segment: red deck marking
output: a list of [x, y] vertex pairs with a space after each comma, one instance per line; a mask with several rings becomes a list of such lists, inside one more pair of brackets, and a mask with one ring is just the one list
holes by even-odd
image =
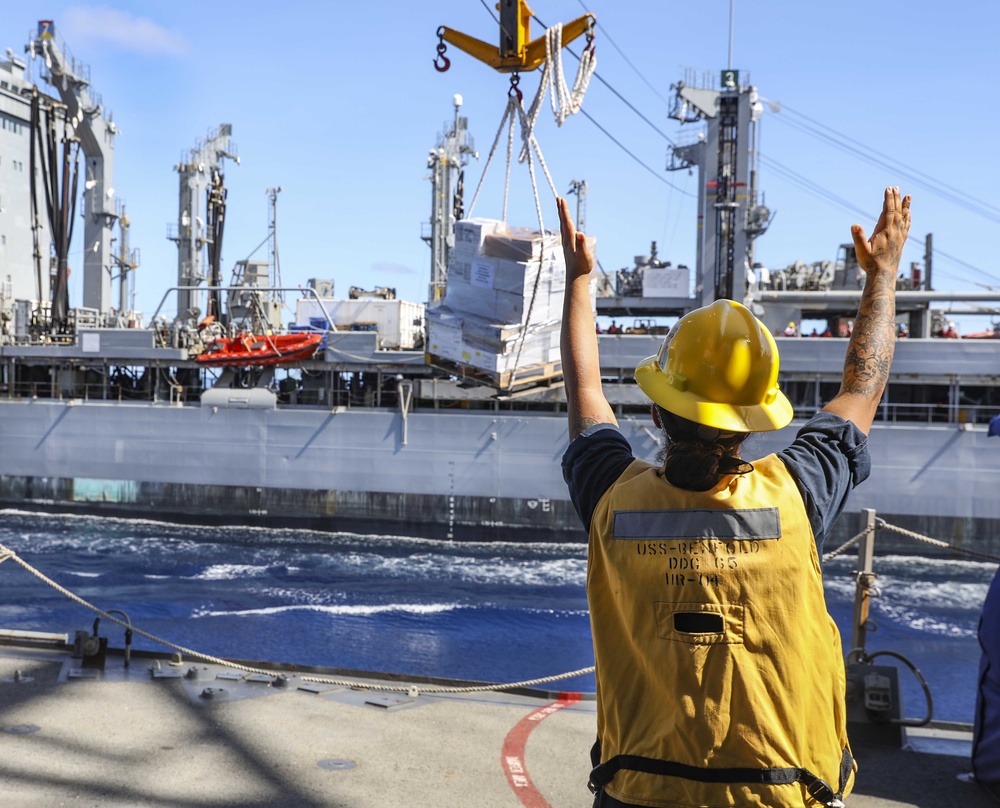
[[524, 756], [527, 741], [530, 734], [540, 721], [564, 708], [581, 701], [581, 693], [559, 693], [559, 700], [534, 711], [523, 718], [511, 729], [504, 741], [501, 756], [501, 765], [509, 783], [524, 808], [552, 808], [536, 787], [528, 774]]

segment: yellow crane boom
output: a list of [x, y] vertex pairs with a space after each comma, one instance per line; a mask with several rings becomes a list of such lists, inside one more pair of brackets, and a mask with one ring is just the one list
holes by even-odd
[[[535, 70], [546, 61], [546, 37], [542, 36], [534, 40], [530, 40], [530, 21], [533, 13], [524, 0], [501, 0], [497, 5], [499, 13], [500, 43], [498, 48], [468, 35], [445, 26], [439, 27], [437, 32], [439, 39], [435, 67], [442, 72], [449, 68], [450, 60], [444, 55], [447, 42], [501, 72], [511, 73]], [[596, 22], [594, 15], [588, 13], [563, 26], [562, 37], [563, 47], [585, 33], [589, 35]]]

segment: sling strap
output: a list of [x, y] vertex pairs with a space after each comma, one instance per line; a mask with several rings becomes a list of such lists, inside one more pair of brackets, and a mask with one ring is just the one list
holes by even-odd
[[826, 806], [842, 805], [841, 798], [853, 767], [853, 758], [849, 749], [845, 747], [841, 761], [839, 790], [835, 793], [831, 786], [807, 769], [797, 767], [756, 769], [752, 768], [705, 768], [634, 755], [618, 755], [594, 767], [590, 775], [589, 788], [594, 794], [611, 782], [617, 772], [624, 769], [659, 775], [677, 777], [705, 783], [745, 783], [769, 785], [784, 785], [798, 782], [804, 784], [809, 794], [819, 803]]

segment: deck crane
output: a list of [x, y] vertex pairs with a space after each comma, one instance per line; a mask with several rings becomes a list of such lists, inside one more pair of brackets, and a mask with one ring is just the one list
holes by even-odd
[[[553, 110], [560, 127], [568, 116], [578, 111], [589, 80], [596, 66], [593, 44], [596, 17], [588, 13], [567, 24], [556, 24], [535, 40], [530, 39], [530, 22], [534, 14], [524, 0], [500, 0], [497, 5], [500, 37], [498, 48], [445, 26], [440, 26], [437, 31], [439, 40], [434, 66], [440, 72], [448, 71], [451, 61], [445, 54], [450, 43], [497, 70], [511, 74], [508, 104], [469, 211], [470, 216], [504, 127], [509, 122], [508, 144], [512, 144], [515, 121], [521, 121], [522, 147], [518, 161], [527, 162], [539, 218], [539, 229], [544, 230], [531, 153], [533, 149], [537, 154], [539, 164], [555, 196], [555, 187], [544, 163], [533, 129], [544, 94], [551, 89]], [[561, 66], [561, 49], [581, 35], [586, 35], [587, 45], [580, 59], [580, 67], [572, 89], [566, 85]], [[524, 108], [522, 91], [518, 88], [520, 70], [529, 71], [544, 66], [537, 96], [527, 112]], [[503, 214], [506, 219], [508, 185], [505, 184]], [[508, 153], [508, 184], [511, 155]]]
[[[546, 62], [546, 36], [530, 40], [530, 23], [533, 13], [524, 0], [500, 0], [496, 6], [499, 12], [499, 48], [494, 47], [485, 42], [444, 26], [438, 28], [439, 43], [434, 64], [439, 72], [448, 71], [451, 61], [445, 56], [446, 48], [445, 43], [449, 43], [500, 72], [515, 73], [535, 70]], [[563, 47], [585, 33], [590, 39], [596, 20], [595, 16], [588, 13], [562, 26], [562, 41]]]
[[[24, 49], [33, 57], [43, 60], [42, 76], [56, 91], [65, 109], [65, 120], [74, 123], [74, 133], [86, 158], [83, 200], [84, 236], [83, 259], [83, 306], [104, 315], [111, 307], [112, 234], [117, 215], [115, 210], [113, 180], [114, 156], [114, 140], [119, 131], [90, 82], [89, 67], [73, 58], [61, 37], [57, 37], [52, 20], [38, 21], [38, 34]], [[57, 310], [68, 307], [64, 299]], [[60, 320], [66, 314], [60, 311]]]

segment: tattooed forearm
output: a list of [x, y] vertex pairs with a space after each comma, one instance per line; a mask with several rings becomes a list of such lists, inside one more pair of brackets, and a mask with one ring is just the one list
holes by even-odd
[[842, 392], [869, 397], [879, 397], [887, 382], [895, 346], [895, 318], [894, 273], [878, 272], [873, 265], [869, 271], [859, 310], [845, 360]]
[[601, 423], [598, 419], [586, 417], [579, 419], [570, 425], [570, 440], [574, 439], [585, 431], [591, 427]]
[[888, 380], [895, 347], [895, 286], [902, 248], [906, 241], [910, 225], [910, 195], [902, 196], [898, 187], [889, 187], [884, 190], [882, 211], [871, 237], [867, 238], [861, 224], [852, 225], [851, 233], [858, 262], [866, 274], [863, 292], [846, 354], [840, 391], [823, 409], [853, 422], [864, 434], [869, 431]]

